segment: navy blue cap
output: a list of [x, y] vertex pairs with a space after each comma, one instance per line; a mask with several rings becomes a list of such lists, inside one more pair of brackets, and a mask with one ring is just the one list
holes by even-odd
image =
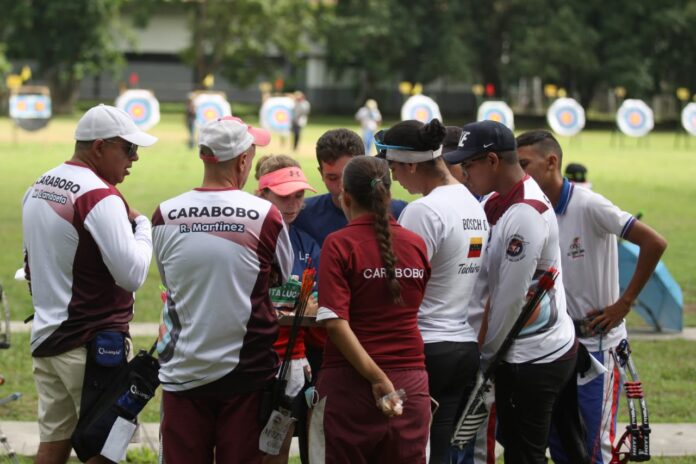
[[487, 152], [497, 152], [512, 151], [516, 149], [516, 143], [514, 135], [510, 129], [502, 123], [490, 120], [485, 120], [464, 125], [456, 149], [448, 152], [443, 155], [446, 161], [450, 164], [457, 164], [468, 160], [480, 153]]

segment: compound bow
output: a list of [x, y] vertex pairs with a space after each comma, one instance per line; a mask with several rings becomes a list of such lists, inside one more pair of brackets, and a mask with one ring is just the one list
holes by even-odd
[[[641, 381], [639, 380], [637, 372], [631, 356], [631, 350], [628, 341], [624, 338], [611, 353], [623, 379], [625, 379], [624, 388], [628, 404], [629, 422], [624, 433], [613, 447], [611, 464], [621, 464], [631, 461], [640, 462], [650, 460], [649, 436], [650, 432], [648, 413]], [[638, 398], [641, 414], [641, 424], [638, 426], [635, 402]], [[630, 381], [626, 374], [626, 370], [630, 375]]]

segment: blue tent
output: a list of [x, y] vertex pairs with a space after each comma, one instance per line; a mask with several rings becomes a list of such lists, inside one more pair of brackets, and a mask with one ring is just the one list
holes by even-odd
[[[648, 281], [634, 304], [633, 308], [641, 317], [658, 331], [683, 331], [683, 297], [681, 288], [671, 275], [662, 261], [660, 261], [653, 274]], [[619, 260], [619, 276], [620, 292], [624, 291], [634, 273], [640, 248], [631, 242], [621, 241], [618, 248]]]

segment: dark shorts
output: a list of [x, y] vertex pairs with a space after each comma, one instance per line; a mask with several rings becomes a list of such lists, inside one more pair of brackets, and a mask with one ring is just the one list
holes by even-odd
[[163, 416], [161, 426], [164, 459], [167, 464], [211, 463], [242, 464], [260, 463], [264, 455], [259, 449], [259, 437], [263, 427], [258, 419], [262, 392], [258, 391], [227, 396], [208, 396], [192, 397], [180, 393], [163, 391]]
[[425, 370], [412, 369], [406, 370], [384, 370], [396, 389], [404, 389], [407, 396], [402, 416], [388, 418], [377, 408], [369, 383], [351, 367], [323, 368], [317, 383], [319, 401], [313, 409], [310, 421], [309, 444], [310, 461], [314, 464], [335, 463], [357, 464], [366, 463], [386, 463], [417, 464], [426, 463], [425, 451], [428, 438], [428, 425], [431, 417], [427, 375]]

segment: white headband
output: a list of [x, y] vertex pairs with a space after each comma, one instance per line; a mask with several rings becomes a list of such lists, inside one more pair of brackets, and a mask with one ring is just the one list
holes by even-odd
[[386, 159], [390, 161], [395, 161], [405, 163], [418, 163], [436, 159], [442, 155], [442, 145], [436, 150], [416, 151], [393, 149], [386, 149]]

